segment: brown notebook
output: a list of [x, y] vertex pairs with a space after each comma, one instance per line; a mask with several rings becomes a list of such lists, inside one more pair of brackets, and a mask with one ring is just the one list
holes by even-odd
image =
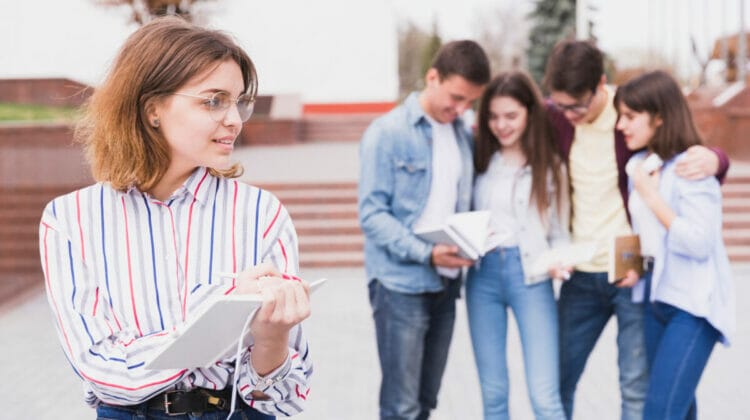
[[639, 276], [643, 275], [643, 267], [642, 258], [640, 252], [640, 241], [638, 235], [617, 236], [613, 239], [609, 254], [610, 266], [607, 280], [611, 283], [624, 278], [629, 269], [635, 270]]

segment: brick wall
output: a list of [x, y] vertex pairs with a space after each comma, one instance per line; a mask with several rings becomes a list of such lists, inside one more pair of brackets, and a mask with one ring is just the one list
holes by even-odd
[[76, 107], [81, 105], [90, 95], [92, 91], [88, 86], [68, 79], [54, 78], [47, 79], [0, 79], [0, 102], [5, 102], [54, 106], [63, 106]]

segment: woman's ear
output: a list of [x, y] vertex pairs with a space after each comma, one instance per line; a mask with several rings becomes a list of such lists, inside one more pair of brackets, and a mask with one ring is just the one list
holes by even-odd
[[159, 112], [160, 108], [158, 104], [158, 99], [149, 99], [145, 106], [146, 116], [149, 124], [154, 128], [159, 128], [160, 124]]
[[661, 126], [663, 122], [662, 118], [657, 114], [652, 117], [652, 126], [655, 128]]

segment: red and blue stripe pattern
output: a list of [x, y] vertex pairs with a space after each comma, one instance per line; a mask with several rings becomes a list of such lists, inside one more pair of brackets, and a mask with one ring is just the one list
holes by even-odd
[[[287, 211], [272, 194], [234, 180], [214, 177], [204, 168], [198, 168], [171, 198], [162, 202], [134, 188], [122, 193], [100, 183], [57, 198], [46, 207], [40, 225], [40, 252], [48, 298], [63, 349], [75, 372], [84, 382], [87, 403], [94, 405], [99, 401], [123, 405], [137, 404], [167, 389], [222, 388], [230, 385], [235, 369], [233, 360], [224, 360], [207, 369], [147, 370], [142, 367], [169, 338], [168, 333], [183, 323], [198, 306], [214, 294], [232, 292], [235, 280], [215, 277], [218, 272], [237, 272], [268, 260], [292, 278], [298, 273], [298, 245], [296, 233]], [[252, 401], [252, 386], [240, 391], [242, 398], [259, 410], [274, 415], [291, 415], [301, 411], [309, 389], [308, 381], [312, 368], [307, 342], [297, 326], [289, 335], [289, 359], [278, 371], [285, 372], [264, 401]], [[245, 353], [238, 374], [253, 384], [258, 374], [253, 370]]]

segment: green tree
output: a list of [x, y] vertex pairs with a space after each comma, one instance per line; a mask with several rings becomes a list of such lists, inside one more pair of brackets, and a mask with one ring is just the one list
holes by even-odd
[[433, 57], [442, 44], [442, 42], [437, 30], [437, 25], [434, 24], [432, 34], [428, 33], [410, 21], [406, 21], [399, 24], [398, 37], [398, 63], [399, 85], [399, 98], [403, 98], [411, 92], [416, 90], [420, 90], [424, 87], [423, 83], [424, 75], [429, 68]]
[[217, 0], [92, 0], [97, 4], [104, 6], [128, 7], [132, 13], [132, 21], [140, 25], [146, 23], [155, 17], [169, 15], [176, 15], [191, 21], [195, 20], [197, 15], [196, 10], [196, 3], [202, 3], [213, 2]]
[[537, 0], [534, 8], [529, 17], [532, 22], [527, 52], [529, 71], [536, 81], [540, 84], [543, 77], [547, 57], [554, 45], [562, 39], [573, 36], [575, 32], [575, 22], [576, 0]]

